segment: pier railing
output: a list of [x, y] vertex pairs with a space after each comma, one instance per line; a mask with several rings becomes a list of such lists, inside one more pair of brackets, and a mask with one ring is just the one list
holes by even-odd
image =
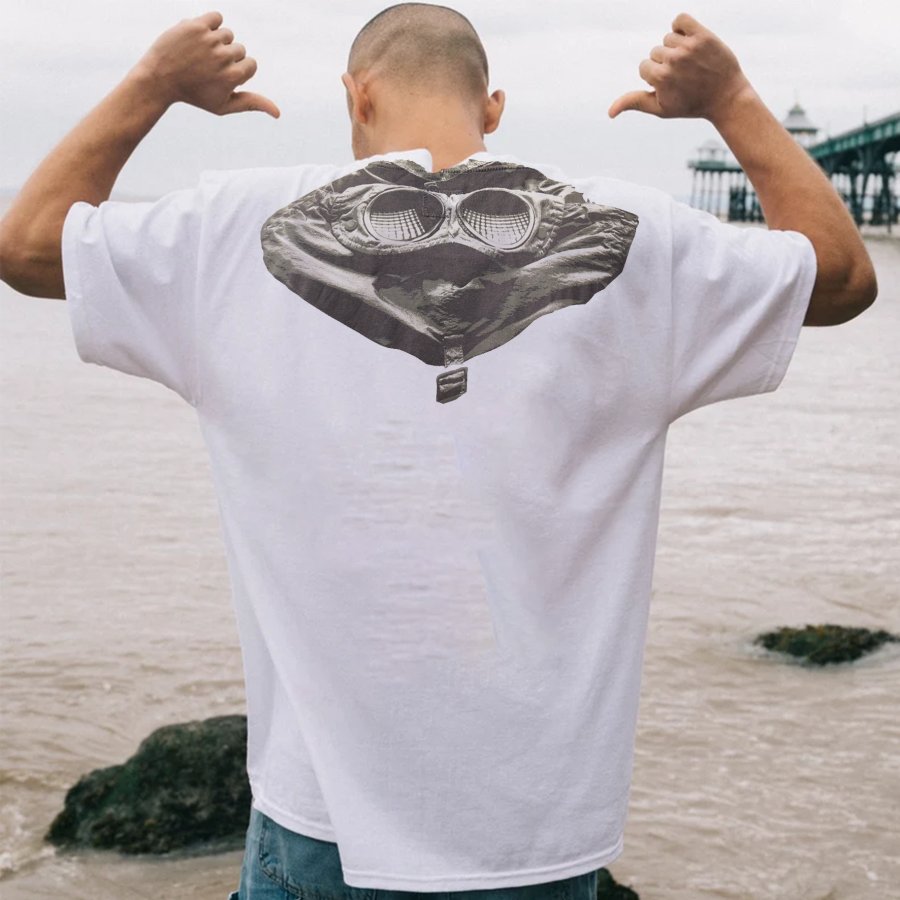
[[[857, 225], [885, 226], [889, 234], [900, 217], [900, 199], [897, 194], [898, 176], [897, 155], [900, 150], [900, 111], [894, 114], [804, 147], [822, 168], [846, 204]], [[690, 204], [730, 221], [764, 221], [763, 215], [755, 191], [741, 168], [719, 141], [709, 140], [701, 147], [697, 158], [688, 161], [688, 167], [694, 171]]]

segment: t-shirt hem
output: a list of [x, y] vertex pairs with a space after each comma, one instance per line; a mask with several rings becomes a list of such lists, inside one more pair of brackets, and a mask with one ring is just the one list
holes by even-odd
[[81, 360], [88, 363], [96, 361], [95, 344], [88, 310], [85, 299], [85, 289], [81, 267], [78, 236], [83, 233], [85, 217], [90, 210], [90, 205], [83, 201], [76, 201], [69, 209], [64, 220], [61, 236], [61, 254], [64, 282], [65, 299], [72, 329], [76, 350]]
[[[552, 881], [562, 880], [591, 872], [612, 862], [622, 853], [624, 845], [624, 832], [613, 845], [596, 854], [553, 865], [523, 870], [488, 873], [477, 873], [418, 877], [384, 873], [377, 871], [342, 868], [344, 881], [350, 887], [416, 891], [427, 885], [430, 891], [455, 891], [527, 886]], [[336, 834], [331, 826], [284, 809], [271, 801], [256, 786], [251, 777], [252, 805], [285, 828], [320, 840], [336, 843]]]
[[346, 868], [342, 870], [345, 883], [351, 887], [417, 891], [427, 885], [429, 891], [457, 891], [521, 887], [570, 878], [591, 872], [612, 862], [623, 852], [625, 834], [621, 834], [614, 844], [599, 853], [554, 865], [522, 870], [486, 873], [458, 874], [447, 876], [415, 877]]
[[802, 269], [786, 320], [776, 345], [777, 349], [759, 392], [764, 393], [774, 391], [782, 382], [794, 353], [808, 308], [817, 272], [817, 259], [814, 248], [808, 237], [801, 232], [791, 232], [803, 238], [807, 260]]
[[283, 827], [295, 832], [329, 842], [336, 843], [336, 834], [331, 826], [313, 820], [288, 811], [273, 803], [260, 792], [251, 781], [252, 805]]

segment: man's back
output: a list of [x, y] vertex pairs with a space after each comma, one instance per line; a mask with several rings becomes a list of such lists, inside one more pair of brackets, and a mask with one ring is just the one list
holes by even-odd
[[[62, 233], [68, 305], [81, 358], [162, 381], [194, 405], [212, 464], [245, 663], [249, 727], [248, 764], [255, 806], [286, 828], [339, 844], [347, 884], [406, 890], [486, 889], [578, 875], [611, 862], [622, 850], [667, 427], [677, 416], [707, 403], [775, 389], [782, 379], [802, 324], [816, 272], [813, 248], [803, 234], [728, 227], [652, 189], [609, 178], [570, 178], [558, 168], [485, 151], [435, 174], [426, 148], [379, 155], [350, 164], [204, 173], [199, 186], [151, 204], [74, 204]], [[466, 368], [464, 391], [451, 381], [442, 394], [441, 377]]]
[[[196, 188], [174, 191], [155, 203], [129, 204], [104, 200], [132, 148], [176, 99], [218, 113], [277, 108], [265, 97], [235, 90], [256, 68], [216, 12], [183, 21], [160, 37], [134, 71], [45, 161], [0, 224], [2, 278], [34, 296], [65, 297], [80, 358], [164, 383], [194, 406], [211, 461], [245, 665], [249, 732], [248, 766], [255, 807], [287, 830], [337, 842], [346, 885], [434, 892], [539, 885], [596, 870], [622, 852], [667, 428], [678, 417], [709, 403], [771, 391], [782, 381], [802, 324], [839, 324], [867, 309], [877, 293], [873, 269], [852, 220], [828, 180], [765, 107], [724, 43], [684, 12], [638, 71], [657, 90], [625, 94], [608, 111], [635, 109], [663, 117], [704, 116], [720, 131], [757, 191], [770, 230], [727, 226], [652, 189], [609, 178], [573, 178], [556, 167], [481, 149], [503, 114], [504, 92], [487, 93], [487, 56], [470, 22], [445, 6], [400, 3], [373, 18], [356, 37], [345, 74], [355, 163], [205, 173]], [[262, 842], [245, 859], [261, 862]]]

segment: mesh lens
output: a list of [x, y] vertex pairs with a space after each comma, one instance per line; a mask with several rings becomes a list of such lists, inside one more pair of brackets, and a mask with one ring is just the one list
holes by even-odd
[[460, 203], [458, 215], [461, 222], [468, 231], [486, 243], [498, 247], [507, 248], [521, 243], [530, 233], [533, 215], [531, 208], [524, 199], [508, 191], [500, 189], [484, 189], [472, 193]]
[[434, 231], [444, 217], [444, 210], [439, 198], [426, 192], [406, 189], [382, 191], [371, 203], [368, 210], [368, 218], [370, 230], [375, 236], [386, 240], [400, 242], [417, 240]]

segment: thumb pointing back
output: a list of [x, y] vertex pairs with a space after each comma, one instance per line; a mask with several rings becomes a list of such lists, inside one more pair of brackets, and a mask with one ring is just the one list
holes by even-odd
[[232, 93], [223, 110], [223, 114], [247, 111], [263, 111], [277, 119], [280, 115], [280, 111], [273, 101], [259, 94], [246, 91]]
[[660, 116], [661, 111], [656, 92], [650, 91], [631, 91], [617, 98], [609, 108], [608, 112], [609, 118], [614, 118], [621, 112], [627, 110], [635, 110]]

